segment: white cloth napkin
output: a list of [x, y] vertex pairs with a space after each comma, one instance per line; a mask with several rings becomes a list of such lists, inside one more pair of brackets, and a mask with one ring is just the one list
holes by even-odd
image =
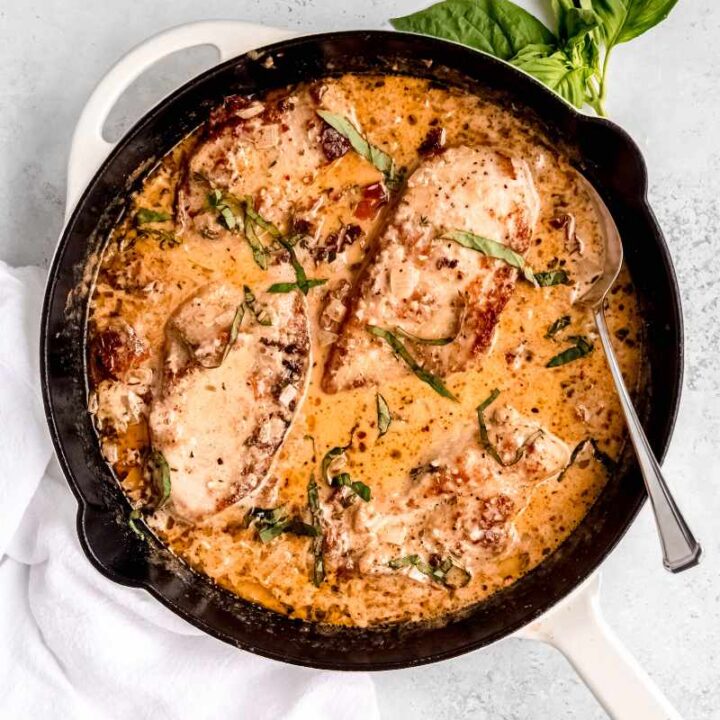
[[207, 636], [160, 605], [145, 592], [116, 585], [98, 573], [83, 554], [75, 532], [76, 503], [55, 460], [48, 463], [52, 454], [39, 392], [38, 354], [39, 322], [45, 275], [39, 268], [12, 269], [0, 263], [0, 717], [11, 719], [60, 718], [67, 720], [122, 718], [162, 720], [233, 718], [311, 720], [372, 720], [379, 717], [374, 686], [368, 674], [323, 672], [289, 666], [240, 651]]

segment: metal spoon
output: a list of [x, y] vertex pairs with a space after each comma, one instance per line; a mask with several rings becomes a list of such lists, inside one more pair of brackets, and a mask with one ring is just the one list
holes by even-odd
[[620, 235], [607, 207], [594, 188], [584, 177], [580, 176], [596, 208], [605, 242], [605, 254], [601, 276], [575, 303], [592, 309], [600, 339], [625, 417], [631, 441], [634, 447], [654, 514], [663, 552], [663, 563], [666, 569], [672, 572], [679, 572], [694, 566], [699, 562], [702, 550], [685, 521], [670, 492], [635, 411], [613, 349], [604, 314], [604, 300], [620, 271], [623, 259], [623, 250]]

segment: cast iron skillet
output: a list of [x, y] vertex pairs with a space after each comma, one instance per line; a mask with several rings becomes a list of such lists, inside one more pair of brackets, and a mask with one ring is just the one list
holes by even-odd
[[[535, 80], [501, 61], [449, 42], [401, 33], [356, 31], [303, 37], [271, 45], [260, 54], [243, 55], [203, 73], [163, 101], [136, 124], [112, 152], [87, 187], [64, 231], [50, 273], [43, 313], [41, 348], [42, 385], [47, 417], [58, 457], [79, 505], [77, 523], [80, 542], [95, 568], [117, 583], [144, 588], [165, 605], [207, 633], [251, 652], [292, 663], [332, 669], [389, 669], [432, 662], [482, 647], [525, 625], [563, 598], [601, 563], [627, 529], [647, 496], [639, 473], [632, 463], [613, 478], [576, 531], [541, 565], [507, 589], [443, 626], [389, 626], [367, 630], [352, 628], [330, 629], [284, 617], [239, 599], [183, 565], [158, 543], [141, 541], [126, 527], [129, 506], [102, 457], [86, 406], [85, 329], [89, 285], [81, 282], [86, 261], [97, 255], [124, 206], [128, 190], [137, 187], [153, 163], [207, 117], [209, 110], [229, 94], [257, 92], [344, 72], [400, 72], [474, 89], [497, 91], [520, 112], [535, 113], [550, 135], [572, 146], [581, 160], [577, 163], [608, 204], [625, 242], [626, 256], [641, 300], [645, 323], [648, 365], [647, 392], [643, 394], [645, 429], [656, 456], [664, 456], [677, 412], [682, 373], [682, 323], [678, 289], [665, 241], [646, 200], [646, 168], [637, 147], [625, 133], [610, 122], [580, 115]], [[272, 68], [261, 62], [269, 55], [273, 58]]]

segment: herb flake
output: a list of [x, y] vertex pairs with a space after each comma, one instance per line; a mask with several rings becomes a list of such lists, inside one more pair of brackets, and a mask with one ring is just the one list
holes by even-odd
[[165, 212], [157, 211], [147, 208], [139, 208], [134, 216], [134, 223], [138, 226], [150, 223], [165, 222], [171, 220], [171, 215]]
[[546, 287], [560, 285], [570, 285], [571, 282], [567, 273], [563, 268], [558, 270], [554, 270], [535, 272], [534, 275], [537, 284], [542, 287]]
[[547, 339], [551, 339], [555, 337], [555, 335], [563, 329], [570, 325], [571, 321], [571, 317], [568, 315], [564, 315], [555, 320], [548, 328], [544, 336]]

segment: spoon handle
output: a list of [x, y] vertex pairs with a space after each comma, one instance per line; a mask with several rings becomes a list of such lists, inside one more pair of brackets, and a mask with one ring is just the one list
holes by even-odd
[[666, 569], [672, 572], [679, 572], [696, 565], [699, 561], [702, 550], [686, 523], [669, 490], [643, 430], [624, 382], [623, 377], [614, 352], [601, 303], [593, 312], [599, 335], [625, 417], [631, 441], [634, 447], [654, 514], [663, 552], [663, 563]]

